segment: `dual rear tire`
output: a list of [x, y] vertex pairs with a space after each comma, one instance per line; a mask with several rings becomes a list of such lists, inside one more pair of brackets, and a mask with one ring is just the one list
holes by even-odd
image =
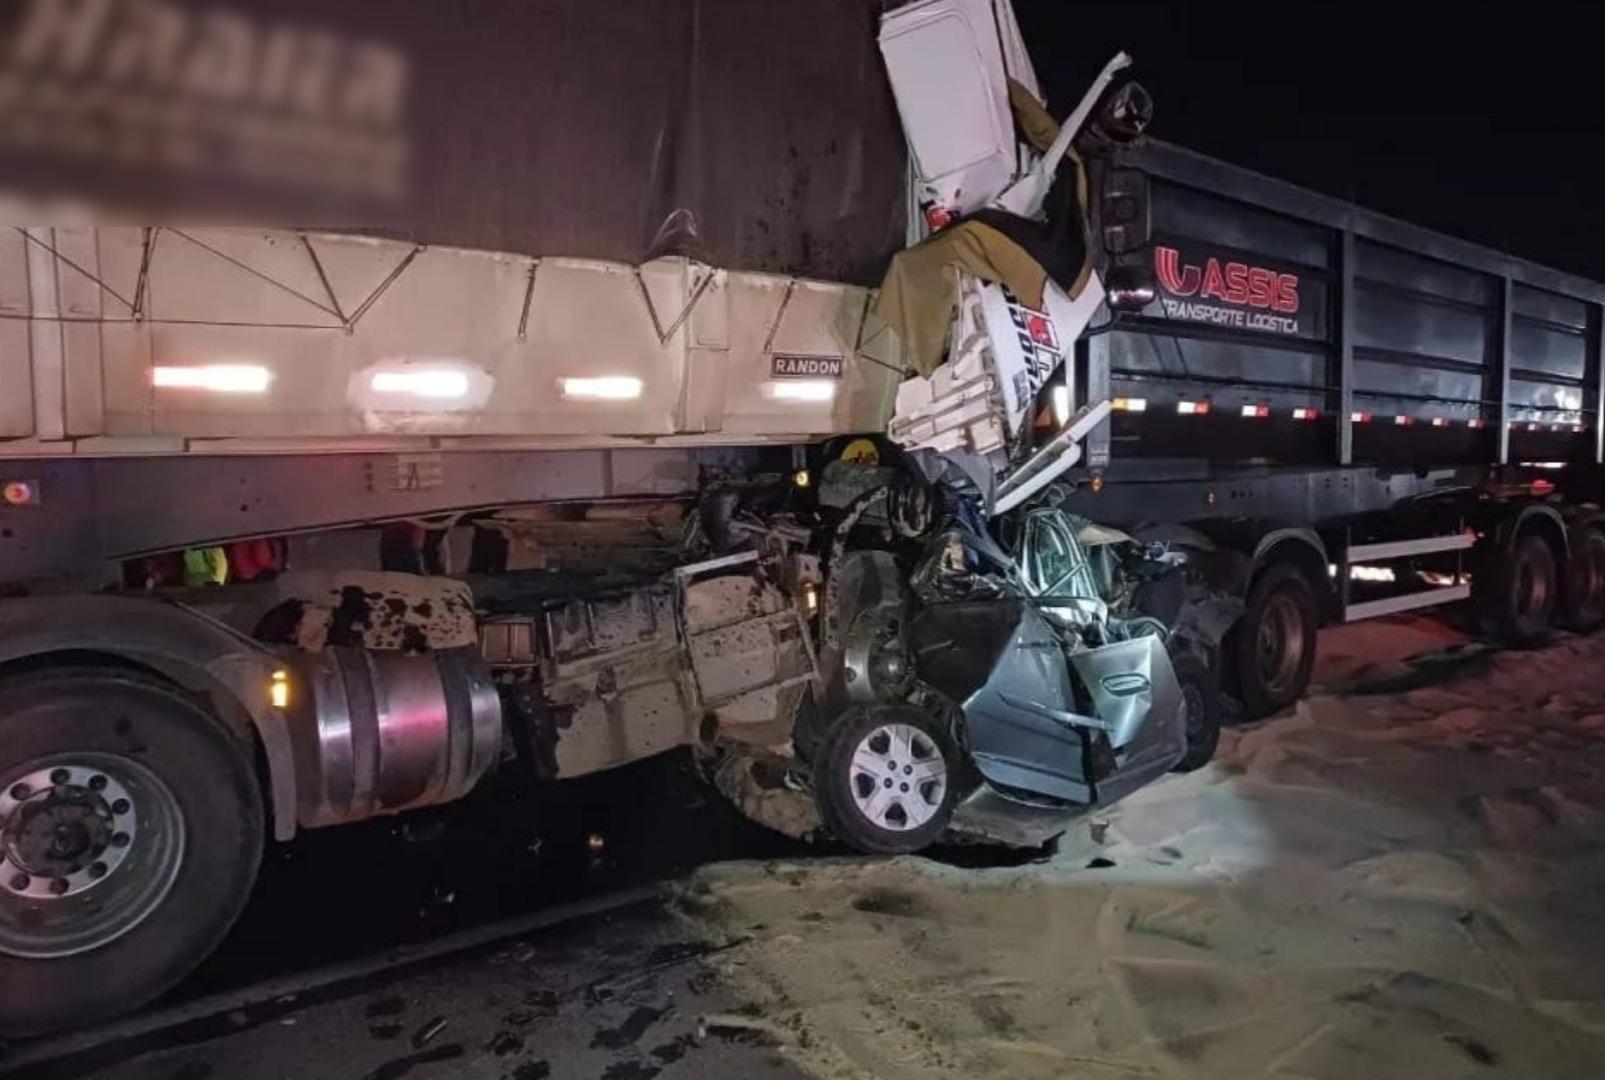
[[[1605, 625], [1605, 531], [1590, 526], [1573, 545], [1567, 578], [1563, 583], [1560, 559], [1546, 537], [1530, 530], [1519, 535], [1506, 556], [1493, 561], [1483, 576], [1487, 584], [1477, 590], [1478, 603], [1498, 639], [1514, 647], [1529, 647], [1541, 643], [1555, 624], [1579, 632], [1591, 632]], [[1316, 600], [1310, 582], [1300, 568], [1291, 563], [1277, 563], [1262, 572], [1248, 594], [1243, 615], [1228, 642], [1228, 658], [1248, 718], [1266, 717], [1296, 702], [1306, 690], [1313, 671], [1319, 622]]]
[[1488, 575], [1492, 587], [1479, 596], [1484, 613], [1501, 641], [1515, 647], [1529, 647], [1542, 643], [1554, 625], [1579, 633], [1590, 633], [1605, 625], [1605, 532], [1595, 525], [1574, 534], [1563, 575], [1560, 558], [1551, 543], [1541, 534], [1528, 530], [1517, 537], [1507, 556], [1499, 560]]

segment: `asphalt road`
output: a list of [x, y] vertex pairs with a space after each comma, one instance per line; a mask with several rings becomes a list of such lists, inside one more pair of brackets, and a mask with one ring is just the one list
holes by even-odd
[[524, 784], [516, 773], [490, 776], [467, 800], [441, 808], [304, 834], [288, 845], [270, 844], [250, 906], [217, 953], [177, 991], [170, 1003], [309, 968], [358, 957], [629, 887], [668, 880], [714, 859], [778, 857], [812, 850], [747, 821], [697, 775], [689, 755], [675, 753], [580, 780], [545, 785]]
[[28, 1077], [77, 1076], [116, 1080], [507, 1080], [649, 1080], [653, 1077], [802, 1077], [781, 1055], [776, 1040], [750, 1005], [732, 998], [707, 962], [731, 943], [697, 939], [658, 901], [608, 913], [328, 992], [300, 995], [160, 1034], [141, 1046], [113, 1048], [111, 1061], [83, 1058], [35, 1067], [17, 1075]]
[[[0, 1047], [0, 1076], [250, 1080], [254, 1078], [426, 1080], [429, 1075], [537, 1080], [543, 1076], [640, 1080], [674, 1068], [682, 1075], [748, 1075], [770, 1055], [748, 1033], [689, 1042], [699, 1016], [734, 1007], [700, 971], [696, 957], [711, 945], [687, 939], [661, 904], [546, 930], [532, 937], [320, 993], [208, 1020], [194, 1015], [207, 1001], [271, 982], [294, 985], [304, 973], [501, 926], [503, 922], [667, 880], [716, 858], [768, 858], [811, 851], [747, 821], [698, 777], [688, 755], [670, 755], [565, 785], [530, 786], [515, 775], [494, 776], [466, 801], [436, 810], [304, 834], [288, 845], [269, 845], [253, 901], [217, 953], [178, 989], [146, 1013], [188, 1017], [180, 1027], [46, 1064], [23, 1064], [50, 1046]], [[447, 1026], [416, 1048], [411, 1039], [436, 1016]]]

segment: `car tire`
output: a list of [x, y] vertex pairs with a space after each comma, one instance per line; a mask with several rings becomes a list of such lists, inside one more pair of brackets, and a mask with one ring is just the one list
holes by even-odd
[[1560, 584], [1557, 560], [1553, 550], [1547, 541], [1535, 533], [1528, 532], [1518, 536], [1511, 549], [1509, 558], [1500, 563], [1494, 574], [1494, 589], [1489, 598], [1496, 633], [1500, 641], [1509, 646], [1523, 648], [1541, 644], [1548, 636], [1556, 612]]
[[960, 769], [953, 743], [945, 731], [925, 712], [909, 705], [877, 704], [850, 708], [838, 717], [826, 736], [814, 773], [815, 796], [823, 821], [837, 837], [856, 850], [869, 854], [902, 854], [918, 851], [937, 841], [944, 833], [956, 802]]
[[1236, 680], [1246, 717], [1253, 720], [1270, 715], [1296, 702], [1306, 691], [1313, 671], [1317, 647], [1318, 613], [1313, 591], [1304, 573], [1295, 565], [1286, 562], [1273, 564], [1260, 575], [1250, 590], [1243, 614], [1233, 631], [1233, 652]]
[[1569, 567], [1570, 571], [1564, 606], [1563, 621], [1566, 628], [1578, 633], [1591, 633], [1605, 624], [1605, 532], [1595, 526], [1584, 529], [1578, 542], [1574, 545]]
[[1191, 654], [1183, 654], [1172, 659], [1186, 710], [1186, 748], [1182, 757], [1171, 770], [1177, 773], [1186, 773], [1201, 768], [1213, 758], [1220, 738], [1222, 714], [1219, 687], [1212, 669], [1199, 658]]
[[264, 808], [249, 745], [178, 689], [142, 673], [105, 668], [76, 668], [37, 673], [0, 683], [0, 831], [6, 858], [0, 866], [0, 1036], [23, 1036], [92, 1023], [138, 1007], [174, 986], [213, 951], [243, 909], [257, 874], [264, 840]]

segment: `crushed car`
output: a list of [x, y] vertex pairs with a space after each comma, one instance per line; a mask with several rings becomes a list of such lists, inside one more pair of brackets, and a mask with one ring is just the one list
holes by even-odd
[[[1175, 542], [1146, 542], [1044, 505], [989, 523], [976, 510], [974, 500], [949, 488], [904, 484], [875, 489], [856, 500], [836, 526], [816, 647], [820, 670], [814, 693], [800, 703], [789, 747], [716, 749], [715, 783], [751, 817], [797, 836], [827, 832], [864, 853], [907, 853], [946, 840], [1036, 846], [1063, 832], [1080, 815], [1112, 803], [1168, 773], [1196, 769], [1210, 760], [1218, 739], [1223, 708], [1214, 672], [1216, 651], [1242, 606], [1201, 553]], [[885, 542], [855, 547], [843, 541], [867, 536]]]

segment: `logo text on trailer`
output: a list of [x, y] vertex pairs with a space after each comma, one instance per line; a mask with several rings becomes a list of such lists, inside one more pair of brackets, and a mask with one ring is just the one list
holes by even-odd
[[839, 379], [843, 376], [844, 362], [843, 356], [782, 354], [775, 354], [772, 358], [772, 376], [779, 378], [820, 378]]
[[1300, 276], [1238, 261], [1224, 261], [1209, 255], [1201, 265], [1185, 263], [1178, 249], [1157, 244], [1154, 249], [1154, 263], [1157, 280], [1166, 294], [1161, 300], [1166, 317], [1209, 323], [1234, 328], [1295, 335], [1301, 331], [1297, 316], [1300, 309]]

